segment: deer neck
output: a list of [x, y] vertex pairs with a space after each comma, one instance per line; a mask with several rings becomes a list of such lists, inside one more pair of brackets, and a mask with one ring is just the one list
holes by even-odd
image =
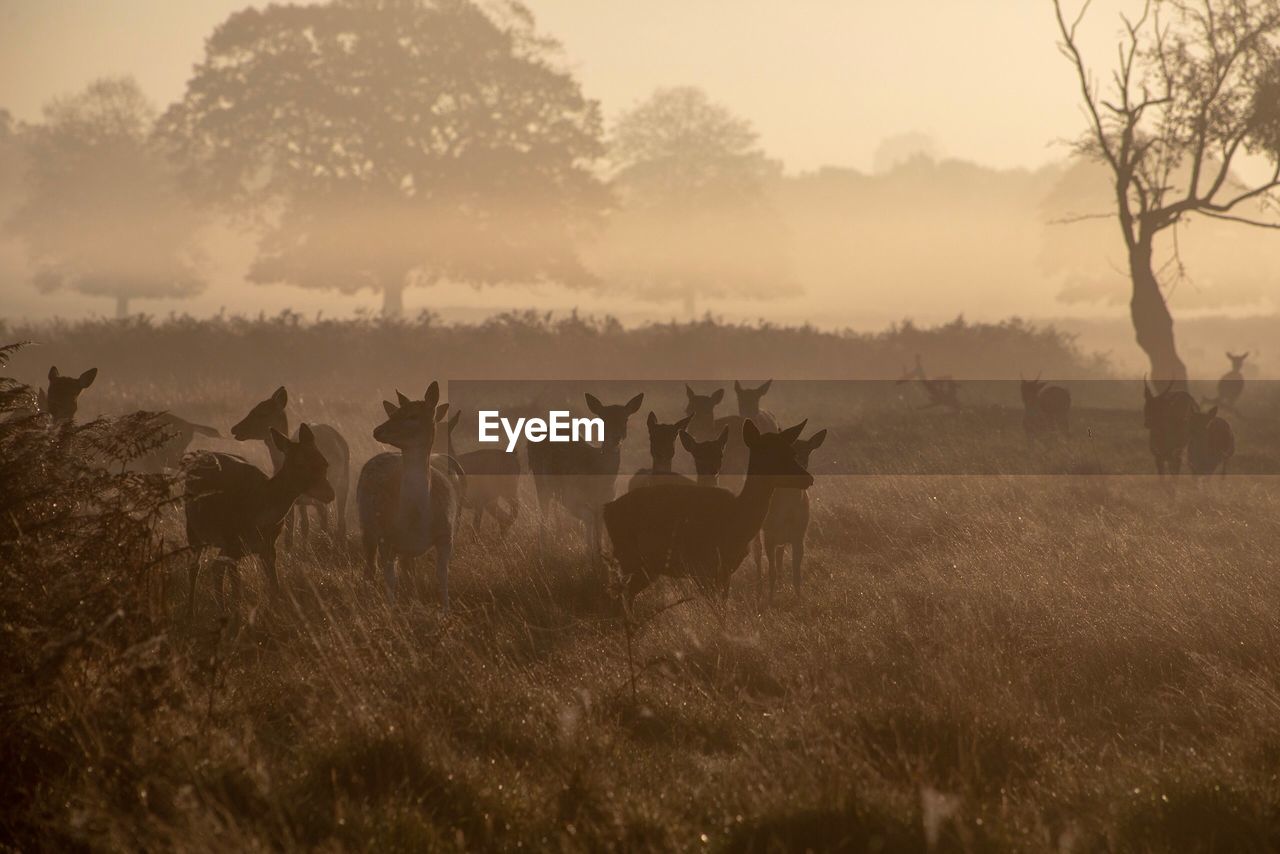
[[405, 553], [416, 555], [426, 551], [430, 546], [432, 534], [431, 527], [431, 487], [430, 450], [428, 446], [402, 448], [402, 469], [395, 529], [398, 548]]
[[651, 460], [652, 463], [651, 468], [652, 473], [667, 474], [673, 473], [673, 456], [660, 459], [654, 455]]
[[718, 486], [718, 474], [711, 474], [697, 473], [696, 485], [714, 487]]
[[[270, 436], [269, 429], [266, 437], [262, 440], [267, 450], [271, 464], [273, 474], [279, 473], [284, 462], [284, 454], [275, 445]], [[277, 430], [287, 437], [290, 435], [287, 415], [282, 414], [278, 423], [269, 426]]]
[[715, 419], [713, 411], [700, 411], [693, 416], [687, 427], [688, 432], [695, 436], [699, 436], [712, 433], [714, 431]]
[[304, 490], [287, 478], [281, 470], [277, 470], [267, 481], [261, 494], [261, 502], [257, 515], [264, 528], [281, 524], [295, 502], [302, 494]]
[[745, 542], [754, 538], [763, 525], [775, 487], [773, 478], [754, 473], [749, 470], [744, 483], [734, 502], [734, 511], [730, 520], [729, 533], [731, 538]]

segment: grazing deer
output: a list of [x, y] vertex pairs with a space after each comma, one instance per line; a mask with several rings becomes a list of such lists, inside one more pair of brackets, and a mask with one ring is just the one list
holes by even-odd
[[704, 441], [695, 440], [687, 431], [680, 431], [680, 443], [693, 458], [697, 477], [696, 484], [700, 486], [718, 486], [719, 475], [723, 464], [724, 453], [730, 437], [729, 428], [725, 426], [717, 438]]
[[55, 424], [64, 424], [73, 421], [78, 408], [78, 398], [81, 392], [91, 386], [96, 378], [98, 372], [97, 368], [88, 369], [77, 377], [73, 377], [61, 375], [56, 366], [51, 366], [48, 375], [48, 390], [39, 389], [37, 397], [40, 411], [49, 414]]
[[[505, 536], [518, 517], [520, 511], [519, 486], [521, 467], [518, 455], [499, 448], [484, 448], [460, 454], [453, 452], [453, 432], [462, 416], [460, 410], [450, 417], [443, 445], [465, 475], [465, 493], [462, 497], [462, 506], [473, 510], [472, 529], [479, 531], [486, 513], [492, 515], [499, 525], [499, 536]], [[437, 446], [441, 446], [441, 434], [437, 430]]]
[[548, 523], [552, 500], [557, 501], [573, 516], [583, 522], [593, 564], [598, 566], [601, 559], [601, 508], [614, 497], [615, 483], [619, 471], [622, 443], [626, 437], [629, 417], [639, 410], [645, 396], [642, 392], [623, 405], [604, 405], [592, 394], [585, 395], [589, 411], [604, 422], [604, 440], [600, 448], [585, 442], [558, 443], [542, 442], [528, 444], [528, 460], [540, 506], [539, 547], [545, 549], [545, 530]]
[[1188, 418], [1188, 429], [1187, 460], [1190, 471], [1197, 475], [1207, 475], [1219, 470], [1225, 477], [1228, 462], [1235, 452], [1234, 434], [1229, 423], [1218, 415], [1219, 407], [1215, 405], [1206, 412], [1192, 412]]
[[1144, 426], [1149, 430], [1149, 447], [1154, 458], [1158, 474], [1163, 475], [1168, 471], [1174, 475], [1180, 474], [1183, 451], [1189, 442], [1189, 422], [1191, 414], [1199, 411], [1199, 407], [1188, 392], [1181, 390], [1174, 390], [1172, 380], [1161, 393], [1155, 395], [1144, 376]]
[[[805, 539], [810, 517], [810, 501], [807, 488], [779, 488], [774, 491], [762, 528], [764, 550], [768, 557], [769, 573], [769, 602], [773, 600], [776, 591], [778, 571], [782, 560], [784, 547], [791, 546], [793, 587], [799, 595], [801, 584], [801, 567], [804, 557]], [[808, 471], [812, 452], [823, 444], [827, 436], [827, 430], [822, 429], [807, 439], [797, 439], [794, 444], [796, 462]]]
[[400, 450], [377, 454], [366, 463], [359, 474], [356, 493], [358, 512], [361, 526], [367, 579], [373, 579], [376, 565], [381, 565], [388, 596], [394, 602], [397, 585], [396, 560], [400, 562], [400, 573], [416, 585], [413, 569], [414, 559], [435, 547], [437, 579], [442, 610], [449, 611], [448, 568], [459, 505], [460, 478], [432, 464], [431, 455], [438, 423], [446, 418], [448, 404], [439, 404], [439, 385], [433, 380], [422, 400], [411, 400], [397, 391], [398, 404], [382, 402], [388, 418], [372, 432], [376, 440]]
[[964, 406], [958, 399], [959, 383], [949, 376], [930, 378], [926, 375], [921, 357], [918, 353], [915, 358], [915, 369], [904, 368], [903, 374], [895, 383], [900, 385], [915, 381], [919, 383], [929, 400], [919, 408], [930, 408], [936, 406], [942, 406], [958, 411]]
[[734, 389], [738, 405], [738, 417], [743, 418], [749, 418], [755, 422], [758, 429], [762, 432], [776, 432], [778, 428], [776, 420], [772, 414], [760, 409], [760, 400], [771, 388], [772, 378], [754, 389], [742, 386], [739, 381], [735, 380]]
[[668, 481], [682, 481], [692, 483], [688, 478], [674, 473], [672, 467], [674, 461], [676, 440], [692, 420], [692, 416], [688, 416], [676, 422], [668, 424], [660, 423], [655, 413], [651, 409], [646, 422], [650, 446], [651, 466], [637, 471], [628, 482], [627, 491]]
[[1071, 396], [1069, 391], [1061, 386], [1049, 385], [1041, 380], [1039, 375], [1033, 380], [1020, 379], [1020, 393], [1024, 408], [1023, 427], [1029, 439], [1051, 432], [1056, 431], [1064, 435], [1070, 435], [1069, 418], [1071, 403]]
[[[255, 405], [245, 417], [231, 428], [232, 437], [239, 441], [263, 440], [269, 454], [273, 470], [277, 470], [283, 461], [277, 446], [270, 439], [270, 431], [274, 430], [289, 436], [287, 412], [288, 392], [282, 385], [268, 398]], [[336, 494], [337, 537], [340, 542], [345, 542], [347, 535], [347, 506], [350, 472], [350, 453], [348, 443], [333, 427], [323, 424], [311, 424], [311, 430], [315, 436], [317, 445], [329, 463], [329, 478]], [[325, 505], [304, 495], [299, 501], [296, 510], [301, 536], [305, 538], [310, 531], [306, 507], [315, 507], [321, 528], [328, 529], [328, 511]], [[285, 549], [292, 547], [294, 522], [292, 514], [285, 523]]]
[[168, 412], [156, 412], [151, 419], [151, 423], [158, 431], [157, 436], [160, 440], [160, 445], [130, 462], [129, 468], [138, 472], [156, 474], [179, 468], [188, 448], [196, 435], [212, 438], [222, 438], [221, 433], [216, 428], [194, 423]]
[[1244, 362], [1251, 353], [1247, 351], [1239, 356], [1227, 351], [1226, 355], [1232, 365], [1231, 369], [1220, 378], [1217, 385], [1217, 397], [1211, 400], [1206, 399], [1205, 402], [1214, 404], [1234, 412], [1245, 385], [1245, 379], [1242, 372]]
[[750, 452], [747, 476], [737, 495], [719, 487], [659, 485], [625, 494], [604, 506], [603, 515], [625, 586], [625, 596], [628, 603], [657, 576], [693, 577], [705, 591], [716, 590], [727, 596], [730, 577], [745, 558], [751, 544], [760, 531], [776, 488], [807, 488], [814, 480], [797, 461], [794, 444], [805, 426], [804, 422], [781, 432], [760, 433], [750, 419], [743, 424], [744, 441]]
[[327, 476], [328, 461], [318, 447], [312, 429], [302, 423], [295, 442], [273, 428], [267, 435], [280, 456], [280, 463], [270, 477], [243, 458], [229, 454], [203, 451], [188, 455], [185, 462], [184, 509], [188, 542], [196, 557], [189, 571], [188, 619], [194, 613], [194, 597], [202, 552], [208, 548], [217, 548], [215, 587], [220, 608], [224, 607], [223, 578], [230, 570], [235, 598], [239, 598], [238, 560], [248, 555], [257, 556], [268, 582], [272, 601], [279, 597], [279, 582], [276, 570], [276, 542], [294, 502], [304, 494], [319, 502], [333, 502], [335, 495]]

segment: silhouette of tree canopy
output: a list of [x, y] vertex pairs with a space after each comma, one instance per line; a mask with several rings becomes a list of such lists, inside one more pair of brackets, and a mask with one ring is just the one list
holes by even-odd
[[400, 313], [404, 287], [446, 278], [478, 285], [553, 280], [578, 286], [591, 281], [576, 258], [575, 240], [607, 203], [607, 192], [590, 167], [603, 153], [598, 103], [585, 98], [576, 79], [554, 63], [557, 44], [536, 34], [532, 16], [519, 4], [480, 7], [470, 0], [336, 0], [324, 4], [277, 6], [235, 13], [215, 30], [183, 98], [163, 117], [165, 132], [188, 163], [192, 182], [211, 197], [253, 217], [264, 230], [249, 278], [260, 283], [284, 282], [351, 293], [367, 288], [384, 294], [384, 312]]
[[758, 148], [756, 135], [749, 123], [713, 102], [699, 88], [662, 88], [617, 121], [611, 140], [610, 158], [614, 169], [614, 184], [620, 204], [600, 242], [594, 247], [593, 264], [607, 282], [624, 286], [646, 300], [682, 299], [690, 315], [699, 296], [778, 297], [797, 291], [790, 272], [785, 228], [770, 201], [767, 187], [780, 176], [780, 168]]
[[95, 80], [82, 93], [52, 101], [44, 108], [43, 121], [20, 134], [25, 150], [24, 200], [7, 222], [8, 230], [22, 241], [34, 270], [35, 285], [44, 292], [66, 287], [90, 295], [115, 298], [118, 316], [126, 316], [131, 298], [187, 298], [205, 287], [194, 263], [197, 233], [204, 219], [182, 194], [172, 168], [153, 138], [155, 112], [132, 77]]
[[[1138, 344], [1148, 356], [1155, 378], [1185, 384], [1187, 373], [1176, 347], [1172, 319], [1153, 260], [1157, 236], [1172, 232], [1191, 215], [1278, 229], [1280, 222], [1258, 219], [1245, 213], [1245, 206], [1272, 198], [1280, 181], [1280, 4], [1275, 0], [1148, 0], [1139, 18], [1125, 18], [1115, 66], [1100, 86], [1082, 52], [1078, 31], [1088, 7], [1087, 0], [1069, 21], [1059, 0], [1052, 0], [1061, 36], [1060, 49], [1075, 69], [1089, 127], [1077, 150], [1109, 168], [1114, 189], [1112, 201], [1125, 247], [1131, 290], [1130, 312]], [[1242, 183], [1237, 165], [1250, 155], [1264, 156], [1274, 167], [1260, 180]]]

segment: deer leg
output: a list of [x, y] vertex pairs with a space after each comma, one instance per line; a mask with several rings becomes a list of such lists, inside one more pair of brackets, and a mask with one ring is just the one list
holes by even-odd
[[506, 499], [507, 507], [505, 519], [501, 520], [499, 534], [501, 537], [505, 537], [518, 518], [520, 510], [520, 502], [516, 496], [511, 496]]
[[762, 534], [758, 533], [751, 541], [750, 547], [755, 567], [756, 583], [756, 596], [758, 601], [763, 597], [763, 566], [764, 556], [763, 554], [764, 548], [762, 544]]
[[1164, 476], [1166, 472], [1164, 457], [1156, 456], [1155, 461], [1158, 476]]
[[389, 542], [383, 541], [377, 551], [377, 559], [382, 569], [386, 593], [390, 602], [394, 603], [396, 596], [397, 577], [396, 572], [396, 555]]
[[286, 551], [292, 551], [294, 542], [294, 517], [296, 512], [296, 508], [292, 508], [285, 514], [283, 526], [284, 546]]
[[364, 575], [366, 580], [371, 582], [374, 578], [377, 558], [378, 554], [378, 544], [377, 539], [368, 532], [364, 531], [362, 540], [365, 564]]
[[310, 525], [308, 507], [307, 505], [295, 504], [295, 509], [298, 519], [300, 544], [305, 544], [309, 537], [309, 529]]
[[279, 599], [280, 593], [280, 585], [276, 567], [276, 552], [273, 545], [262, 552], [260, 558], [269, 586], [270, 599], [273, 603]]
[[478, 537], [481, 530], [486, 504], [480, 503], [475, 507], [473, 517], [472, 528]]
[[450, 610], [450, 603], [448, 581], [448, 567], [451, 555], [452, 546], [451, 541], [446, 541], [437, 545], [436, 552], [436, 564], [437, 582], [441, 603], [442, 612], [448, 614]]
[[778, 569], [778, 565], [781, 563], [783, 552], [783, 546], [774, 543], [767, 551], [768, 567], [770, 582], [770, 601], [772, 601], [773, 590], [777, 587], [775, 581]]
[[328, 534], [330, 533], [329, 514], [328, 505], [324, 504], [320, 504], [315, 507], [317, 516], [318, 528]]
[[426, 602], [426, 592], [422, 587], [417, 576], [415, 559], [412, 555], [401, 554], [398, 559], [401, 579], [404, 580], [407, 592], [406, 599], [410, 600], [415, 596]]
[[193, 619], [195, 603], [194, 602], [195, 592], [203, 554], [203, 549], [196, 549], [193, 560], [188, 568], [188, 588], [187, 619], [189, 624]]
[[793, 584], [796, 594], [799, 595], [801, 588], [801, 568], [804, 556], [805, 548], [803, 537], [792, 544], [792, 556]]
[[347, 525], [347, 502], [346, 487], [337, 495], [336, 514], [336, 523], [337, 535], [339, 542], [345, 546], [348, 532]]

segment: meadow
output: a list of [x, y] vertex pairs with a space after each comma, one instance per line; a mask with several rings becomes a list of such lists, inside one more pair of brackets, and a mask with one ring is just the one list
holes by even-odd
[[[832, 437], [814, 456], [813, 518], [802, 587], [785, 570], [777, 599], [764, 603], [749, 559], [723, 604], [670, 581], [649, 588], [628, 618], [599, 586], [575, 525], [562, 518], [547, 554], [537, 551], [537, 509], [526, 477], [523, 514], [505, 540], [462, 526], [451, 570], [454, 611], [442, 617], [426, 571], [421, 598], [391, 607], [363, 574], [355, 530], [347, 543], [319, 534], [280, 562], [287, 595], [273, 607], [249, 565], [239, 630], [220, 617], [207, 581], [197, 593], [195, 620], [186, 622], [186, 561], [176, 509], [151, 493], [152, 515], [110, 501], [142, 494], [136, 482], [83, 482], [103, 509], [92, 533], [73, 523], [3, 535], [0, 839], [17, 850], [59, 849], [1112, 851], [1269, 850], [1280, 846], [1280, 605], [1277, 399], [1259, 384], [1237, 429], [1238, 475], [1170, 486], [1150, 475], [1137, 386], [1105, 382], [1068, 440], [1039, 445], [1024, 440], [1019, 405], [990, 388], [967, 411], [921, 410], [914, 386], [874, 385], [856, 405], [843, 406], [818, 379], [892, 379], [915, 351], [960, 377], [1006, 379], [1020, 367], [1082, 382], [1115, 379], [1059, 336], [1023, 327], [956, 327], [863, 337], [753, 328], [679, 328], [625, 334], [586, 323], [577, 334], [530, 322], [509, 338], [522, 354], [517, 374], [602, 380], [650, 352], [641, 380], [780, 376], [772, 407], [783, 424], [809, 416]], [[52, 361], [69, 371], [99, 365], [102, 378], [83, 395], [84, 418], [162, 404], [225, 429], [281, 382], [291, 386], [293, 415], [335, 424], [352, 442], [354, 467], [380, 449], [368, 433], [395, 386], [418, 395], [430, 378], [501, 376], [502, 360], [457, 329], [406, 329], [400, 339], [350, 327], [298, 324], [295, 333], [227, 322], [190, 328], [4, 330], [48, 342], [13, 355], [13, 375], [35, 381]], [[35, 456], [1, 458], [0, 499], [11, 515], [20, 483], [45, 482], [26, 468], [54, 458]], [[624, 472], [644, 456], [644, 409], [632, 422]], [[267, 461], [260, 448], [201, 438], [198, 444]], [[162, 534], [163, 544], [131, 540], [139, 521]]]

